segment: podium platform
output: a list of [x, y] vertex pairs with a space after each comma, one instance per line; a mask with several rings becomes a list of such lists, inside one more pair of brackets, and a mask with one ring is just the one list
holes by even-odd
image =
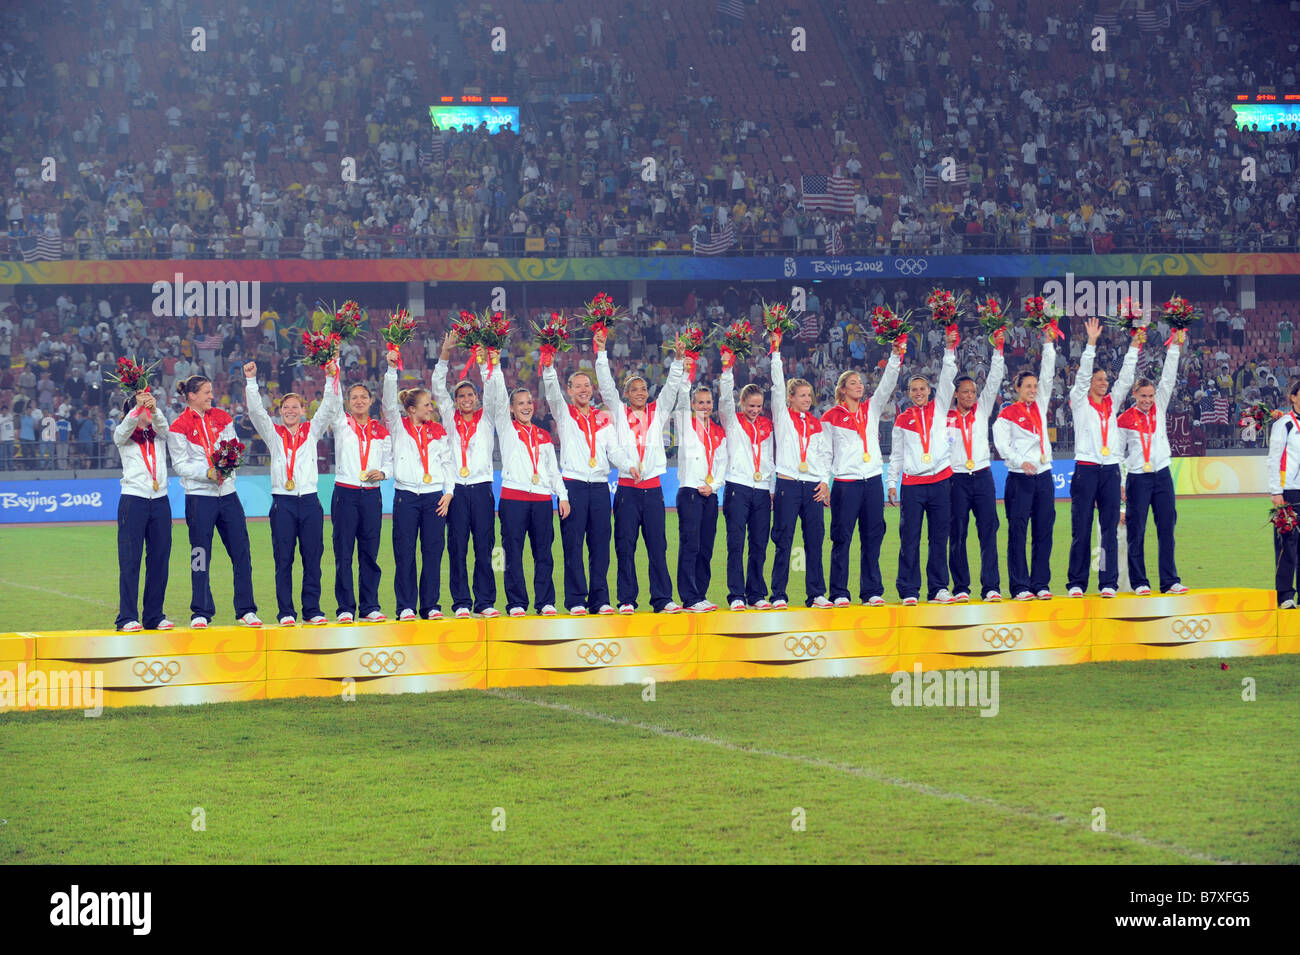
[[47, 708], [85, 708], [84, 699], [60, 700], [56, 687], [103, 685], [103, 706], [170, 705], [278, 698], [584, 684], [606, 685], [696, 679], [847, 676], [900, 670], [1059, 665], [1105, 661], [1300, 654], [1300, 612], [1276, 610], [1273, 590], [1229, 589], [1170, 596], [1065, 599], [1047, 601], [811, 609], [736, 613], [725, 610], [705, 614], [508, 618], [260, 628], [229, 627], [126, 634], [104, 631], [0, 633], [0, 711]]

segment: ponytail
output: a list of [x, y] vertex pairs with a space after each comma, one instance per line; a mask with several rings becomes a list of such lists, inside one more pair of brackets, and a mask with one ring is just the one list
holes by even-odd
[[210, 383], [210, 378], [201, 374], [194, 374], [186, 378], [178, 381], [176, 385], [176, 389], [178, 393], [182, 398], [187, 399], [191, 395], [198, 392], [205, 383]]
[[413, 408], [422, 396], [426, 396], [430, 393], [424, 388], [413, 388], [403, 390], [398, 393], [398, 402], [409, 417]]

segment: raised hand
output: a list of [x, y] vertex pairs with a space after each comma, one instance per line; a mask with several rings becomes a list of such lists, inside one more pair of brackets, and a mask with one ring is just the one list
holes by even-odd
[[1095, 345], [1100, 336], [1101, 330], [1101, 324], [1098, 318], [1092, 316], [1085, 324], [1085, 329], [1089, 346]]
[[394, 351], [387, 351], [385, 356], [388, 367], [392, 369], [396, 369], [399, 361], [399, 354]]
[[598, 331], [593, 332], [593, 342], [594, 346], [597, 351], [602, 351], [605, 349], [608, 335], [608, 331]]
[[243, 371], [246, 379], [255, 379], [257, 374], [257, 366], [255, 361], [251, 361], [244, 364]]

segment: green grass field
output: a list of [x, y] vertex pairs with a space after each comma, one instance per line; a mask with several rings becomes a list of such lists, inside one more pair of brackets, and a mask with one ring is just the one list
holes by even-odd
[[[0, 863], [481, 862], [1300, 863], [1300, 770], [1291, 755], [1300, 725], [1300, 656], [1179, 661], [1001, 669], [999, 715], [981, 719], [974, 709], [893, 707], [889, 677], [664, 683], [647, 702], [640, 687], [579, 687], [110, 710], [97, 719], [56, 712], [0, 714], [0, 749], [7, 761], [0, 793]], [[114, 527], [0, 529], [0, 631], [111, 626], [116, 596]], [[1180, 501], [1180, 571], [1191, 587], [1270, 586], [1271, 554], [1260, 500]], [[255, 581], [265, 617], [273, 611], [268, 527], [253, 524]], [[183, 527], [179, 526], [168, 610], [181, 621], [189, 592]], [[1053, 585], [1062, 591], [1069, 508], [1059, 507]], [[892, 510], [882, 563], [891, 598], [898, 513]], [[230, 568], [219, 556], [214, 573], [218, 605], [229, 614]], [[720, 536], [711, 597], [722, 596]], [[1242, 677], [1256, 680], [1257, 701], [1242, 700]], [[206, 830], [193, 829], [194, 809], [202, 809]], [[1105, 831], [1093, 830], [1098, 808], [1105, 812]], [[384, 576], [385, 607], [391, 602], [391, 577]], [[380, 563], [392, 567], [388, 537]], [[806, 830], [791, 826], [801, 809]]]

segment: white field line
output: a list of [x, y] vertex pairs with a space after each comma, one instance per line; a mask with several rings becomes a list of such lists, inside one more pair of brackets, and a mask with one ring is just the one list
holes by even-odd
[[5, 579], [0, 579], [0, 586], [11, 586], [48, 594], [68, 599], [72, 599], [110, 608], [114, 606], [110, 603], [97, 599], [28, 584], [21, 583]]

